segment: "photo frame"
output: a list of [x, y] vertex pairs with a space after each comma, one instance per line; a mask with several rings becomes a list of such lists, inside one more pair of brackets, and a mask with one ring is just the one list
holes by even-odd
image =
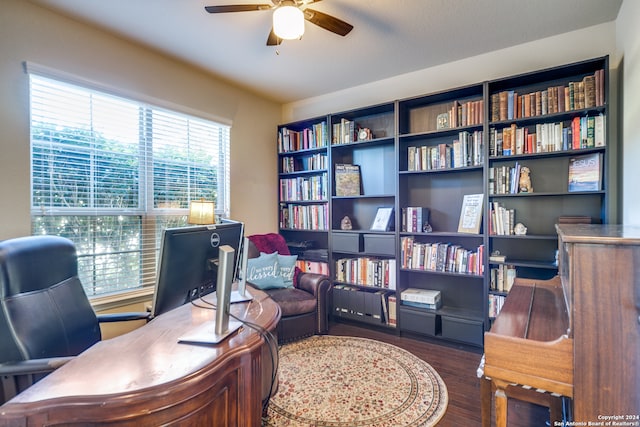
[[391, 224], [393, 216], [393, 207], [379, 207], [373, 222], [369, 230], [376, 231], [389, 231]]
[[482, 221], [483, 201], [483, 194], [470, 194], [464, 196], [459, 221], [458, 232], [463, 233], [477, 234], [479, 233]]

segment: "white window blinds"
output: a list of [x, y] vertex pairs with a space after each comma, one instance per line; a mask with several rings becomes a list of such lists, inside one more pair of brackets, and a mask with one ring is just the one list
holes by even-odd
[[162, 228], [185, 225], [189, 202], [194, 199], [214, 200], [218, 215], [229, 215], [229, 148], [230, 130], [228, 126], [95, 90], [70, 84], [30, 73], [31, 90], [32, 234], [58, 234], [75, 242], [79, 258], [80, 277], [89, 296], [110, 293], [154, 284]]

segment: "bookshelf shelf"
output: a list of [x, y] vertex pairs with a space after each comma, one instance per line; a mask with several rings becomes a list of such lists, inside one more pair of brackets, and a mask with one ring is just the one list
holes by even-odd
[[475, 279], [483, 279], [484, 275], [466, 273], [462, 273], [442, 271], [424, 269], [419, 269], [401, 268], [400, 271], [407, 272], [417, 273], [422, 274], [436, 275], [453, 276], [462, 278]]
[[546, 262], [537, 262], [526, 260], [508, 259], [504, 262], [492, 262], [489, 264], [496, 265], [510, 265], [522, 267], [528, 267], [542, 269], [557, 270], [558, 266], [553, 262], [550, 261]]
[[536, 234], [517, 235], [489, 235], [489, 239], [504, 239], [527, 240], [548, 240], [557, 241], [557, 235], [534, 235]]
[[551, 157], [559, 157], [574, 156], [596, 152], [601, 152], [605, 151], [605, 147], [598, 147], [596, 148], [588, 148], [569, 150], [564, 150], [540, 153], [520, 154], [516, 154], [508, 156], [490, 156], [489, 159], [492, 163], [515, 161], [523, 159], [531, 159]]
[[[558, 274], [555, 262], [558, 242], [555, 226], [561, 217], [585, 217], [605, 224], [614, 207], [609, 206], [611, 189], [606, 176], [615, 161], [608, 152], [615, 143], [609, 136], [608, 56], [593, 59], [337, 113], [280, 126], [279, 132], [285, 129], [293, 139], [319, 140], [311, 135], [322, 134], [322, 142], [287, 144], [284, 135], [279, 135], [279, 147], [298, 146], [297, 150], [278, 153], [279, 164], [294, 164], [294, 170], [279, 170], [279, 179], [302, 179], [327, 174], [327, 196], [315, 201], [281, 201], [280, 206], [326, 206], [328, 223], [324, 229], [304, 230], [288, 227], [279, 230], [288, 237], [315, 241], [315, 247], [327, 248], [330, 273], [344, 298], [333, 311], [336, 317], [392, 328], [400, 335], [406, 332], [482, 347], [484, 334], [508, 293], [495, 287], [498, 269], [515, 277], [547, 279]], [[442, 244], [467, 251], [478, 271], [473, 273], [409, 268], [403, 262], [406, 238], [424, 247]], [[395, 260], [391, 270], [397, 289], [387, 289], [337, 280], [337, 262], [346, 258]], [[600, 154], [602, 168], [599, 191], [569, 191], [569, 167], [572, 157]], [[463, 196], [483, 194], [482, 216], [479, 234], [458, 233]], [[401, 292], [410, 287], [441, 291], [443, 307], [435, 311], [401, 305]], [[391, 323], [372, 315], [359, 313], [351, 305], [383, 289], [386, 293], [380, 304], [394, 304], [396, 316]], [[336, 192], [336, 165], [358, 165], [360, 194]], [[369, 230], [380, 207], [394, 207], [394, 218], [387, 231]], [[533, 192], [519, 192], [519, 181], [507, 182], [511, 169], [519, 171], [528, 167]], [[511, 214], [506, 234], [495, 234], [494, 209], [500, 207]], [[312, 170], [301, 166], [310, 156], [325, 156], [327, 164]], [[496, 251], [507, 257], [505, 262], [489, 262], [489, 254]], [[514, 225], [521, 222], [527, 229], [526, 235], [514, 235]], [[342, 230], [341, 223], [347, 216], [352, 223], [352, 230]], [[411, 210], [411, 227], [407, 227], [407, 215]]]
[[570, 192], [566, 191], [558, 192], [540, 192], [528, 193], [506, 194], [491, 194], [488, 196], [492, 199], [503, 198], [525, 198], [548, 197], [553, 197], [573, 195], [575, 196], [582, 195], [605, 195], [607, 191], [603, 190], [597, 191], [590, 191]]
[[464, 167], [455, 167], [438, 169], [428, 170], [403, 170], [398, 173], [401, 175], [412, 175], [429, 174], [452, 173], [456, 173], [468, 171], [480, 171], [484, 168], [481, 166], [466, 166]]

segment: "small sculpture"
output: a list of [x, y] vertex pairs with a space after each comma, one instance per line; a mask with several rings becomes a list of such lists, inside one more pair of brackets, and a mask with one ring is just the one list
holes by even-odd
[[530, 168], [523, 166], [520, 171], [519, 182], [518, 189], [519, 187], [519, 192], [524, 193], [533, 193], [533, 189], [530, 176]]
[[527, 227], [523, 224], [521, 223], [517, 223], [514, 228], [514, 231], [515, 235], [526, 235], [527, 231]]
[[350, 218], [348, 218], [350, 217], [346, 215], [342, 218], [340, 228], [341, 226], [341, 230], [352, 230], [352, 223]]
[[427, 222], [425, 222], [423, 226], [423, 232], [427, 233], [431, 233], [433, 230], [431, 225]]

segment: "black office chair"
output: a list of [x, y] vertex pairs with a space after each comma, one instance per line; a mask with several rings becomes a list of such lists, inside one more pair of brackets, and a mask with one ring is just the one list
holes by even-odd
[[0, 377], [2, 385], [0, 392], [0, 405], [102, 339], [99, 322], [148, 319], [150, 313], [121, 313], [96, 316], [78, 277], [75, 245], [69, 239], [53, 236], [31, 236], [0, 241]]

